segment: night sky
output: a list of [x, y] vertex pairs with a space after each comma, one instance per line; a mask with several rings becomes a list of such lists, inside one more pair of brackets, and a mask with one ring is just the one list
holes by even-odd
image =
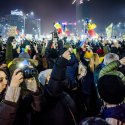
[[76, 6], [71, 4], [73, 0], [0, 0], [1, 1], [0, 5], [0, 16], [11, 13], [10, 12], [10, 10], [19, 9], [20, 9], [26, 12], [27, 13], [32, 11], [34, 12], [36, 17], [41, 18], [42, 26], [44, 31], [49, 31], [49, 28], [52, 28], [52, 23], [54, 20], [63, 21], [68, 21], [72, 22], [76, 21], [76, 17], [78, 17], [77, 15], [81, 14], [85, 18], [87, 14], [89, 18], [90, 16], [97, 25], [98, 27], [96, 28], [100, 29], [104, 29], [104, 27], [108, 25], [112, 22], [116, 23], [121, 22], [125, 22], [125, 0], [90, 0], [90, 2], [85, 1], [85, 2], [76, 9]]

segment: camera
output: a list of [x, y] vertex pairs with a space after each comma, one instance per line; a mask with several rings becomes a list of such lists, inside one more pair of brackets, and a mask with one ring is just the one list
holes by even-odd
[[36, 69], [34, 68], [30, 68], [27, 66], [25, 66], [22, 70], [24, 77], [25, 78], [31, 78], [35, 76], [36, 76], [37, 72], [38, 73]]
[[35, 76], [36, 76], [36, 75], [38, 72], [36, 69], [31, 66], [28, 60], [25, 60], [18, 65], [18, 66], [21, 70], [23, 74], [24, 78], [31, 78]]

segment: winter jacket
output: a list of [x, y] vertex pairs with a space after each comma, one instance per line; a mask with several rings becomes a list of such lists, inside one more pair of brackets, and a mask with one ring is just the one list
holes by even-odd
[[76, 80], [77, 82], [78, 68], [78, 61], [73, 53], [71, 54], [71, 58], [67, 63], [66, 75], [68, 79], [69, 79], [71, 84], [70, 87], [72, 89], [76, 87], [77, 87], [77, 86], [76, 82], [77, 84]]
[[65, 82], [66, 76], [66, 59], [63, 58], [63, 57], [58, 59], [53, 69], [50, 80], [44, 91], [45, 102], [42, 115], [41, 124], [48, 125], [76, 125], [75, 114], [75, 104], [71, 97], [66, 93], [65, 94], [64, 89], [66, 85], [66, 80]]
[[34, 118], [31, 116], [34, 115], [35, 118], [35, 115], [33, 114], [37, 113], [36, 114], [42, 111], [42, 103], [43, 99], [42, 96], [42, 92], [40, 91], [36, 93], [29, 93], [31, 94], [21, 96], [20, 100], [19, 101], [19, 105], [17, 111], [16, 117], [13, 125], [35, 125], [35, 124], [31, 122], [34, 121]]
[[121, 65], [119, 61], [114, 61], [112, 62], [107, 65], [100, 71], [99, 78], [107, 74], [110, 75], [116, 75], [120, 77], [125, 84], [125, 77], [122, 72], [118, 71], [119, 66]]
[[16, 103], [11, 102], [3, 100], [0, 104], [0, 124], [3, 125], [13, 125], [13, 123], [15, 119], [16, 114], [18, 106]]
[[3, 125], [13, 125], [13, 123], [14, 123], [17, 111], [18, 105], [17, 101], [18, 101], [20, 93], [20, 87], [8, 87], [8, 88], [5, 95], [5, 91], [3, 91], [0, 95], [0, 124]]
[[98, 110], [97, 103], [98, 100], [96, 88], [94, 82], [94, 76], [90, 69], [89, 64], [90, 63], [86, 61], [83, 56], [81, 56], [81, 60], [83, 64], [87, 67], [87, 73], [85, 77], [82, 77], [80, 81], [79, 80], [80, 88], [81, 96], [80, 100], [81, 99], [83, 104], [82, 104], [84, 107], [85, 111], [82, 113], [86, 115], [84, 117], [97, 115]]
[[30, 119], [33, 112], [40, 112], [41, 110], [41, 105], [42, 99], [41, 94], [42, 96], [41, 92], [33, 93], [32, 94], [29, 98], [29, 96], [26, 97], [26, 96], [23, 98], [20, 97], [19, 102], [13, 102], [6, 100], [5, 101], [6, 97], [6, 95], [4, 100], [4, 97], [2, 102], [1, 100], [0, 107], [0, 124], [3, 125], [31, 125], [31, 119]]

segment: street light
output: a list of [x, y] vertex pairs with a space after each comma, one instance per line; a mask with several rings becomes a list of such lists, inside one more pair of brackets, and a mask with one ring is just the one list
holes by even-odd
[[41, 33], [41, 19], [36, 19], [37, 23], [38, 36], [40, 37]]
[[25, 30], [26, 20], [26, 16], [27, 15], [23, 14], [24, 26], [23, 25], [24, 29], [24, 33], [25, 35]]
[[33, 16], [34, 16], [34, 12], [31, 12], [30, 15]]

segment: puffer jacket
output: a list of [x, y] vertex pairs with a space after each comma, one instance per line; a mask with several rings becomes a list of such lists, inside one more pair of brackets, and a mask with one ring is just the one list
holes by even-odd
[[118, 72], [119, 66], [122, 64], [118, 61], [114, 61], [112, 62], [107, 65], [101, 70], [99, 74], [99, 78], [107, 74], [110, 75], [115, 75], [120, 77], [125, 84], [125, 77], [123, 73], [119, 71]]

